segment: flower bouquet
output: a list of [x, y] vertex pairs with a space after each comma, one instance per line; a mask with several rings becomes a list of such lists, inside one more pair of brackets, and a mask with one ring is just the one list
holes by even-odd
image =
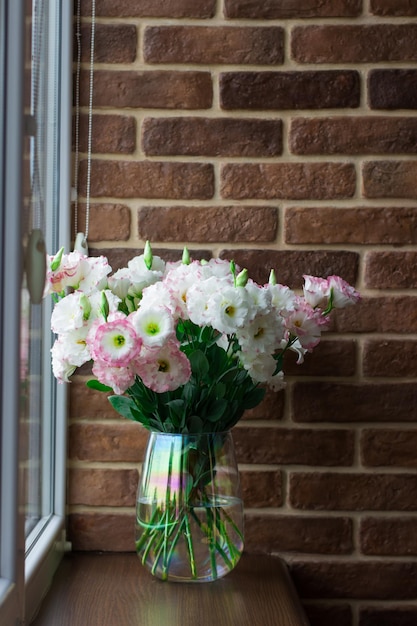
[[332, 309], [354, 304], [360, 299], [358, 293], [337, 275], [324, 279], [305, 275], [302, 295], [277, 282], [273, 270], [266, 284], [260, 285], [250, 279], [247, 272], [224, 260], [192, 261], [186, 248], [181, 263], [167, 263], [153, 254], [148, 241], [143, 253], [129, 261], [127, 266], [113, 273], [106, 257], [87, 257], [75, 252], [65, 255], [63, 249], [48, 259], [46, 294], [52, 294], [56, 301], [51, 318], [51, 328], [57, 335], [52, 351], [53, 373], [60, 382], [68, 382], [77, 368], [91, 361], [94, 379], [87, 383], [90, 388], [112, 393], [108, 400], [119, 414], [142, 425], [151, 432], [138, 498], [136, 549], [144, 564], [161, 579], [213, 580], [235, 567], [243, 548], [243, 510], [239, 495], [238, 474], [230, 439], [230, 431], [246, 410], [260, 404], [267, 386], [278, 391], [283, 385], [283, 357], [290, 349], [298, 354], [298, 364], [319, 342], [322, 334], [329, 326], [329, 315]]

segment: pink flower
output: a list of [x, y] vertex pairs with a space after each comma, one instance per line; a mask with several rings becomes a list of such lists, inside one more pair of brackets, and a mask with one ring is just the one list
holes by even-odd
[[92, 372], [102, 384], [112, 387], [112, 388], [116, 394], [121, 395], [131, 386], [132, 386], [135, 380], [135, 371], [131, 366], [115, 367], [109, 366], [107, 363], [97, 360], [93, 364]]
[[360, 299], [359, 293], [350, 285], [339, 276], [332, 275], [327, 278], [329, 286], [332, 291], [333, 297], [332, 303], [334, 308], [342, 308], [346, 306], [356, 304]]
[[179, 343], [176, 341], [170, 341], [160, 349], [144, 347], [141, 353], [140, 358], [137, 362], [136, 372], [141, 378], [144, 384], [149, 388], [157, 393], [162, 393], [168, 391], [172, 391], [189, 381], [191, 374], [191, 368], [189, 360], [186, 356], [179, 348]]
[[106, 257], [87, 257], [81, 254], [77, 250], [67, 254], [63, 254], [57, 268], [53, 270], [55, 259], [53, 256], [48, 257], [48, 267], [46, 281], [45, 294], [49, 293], [60, 293], [67, 288], [78, 289], [88, 294], [101, 285], [111, 271], [111, 268]]
[[314, 308], [319, 307], [326, 308], [328, 303], [330, 292], [329, 280], [308, 275], [303, 275], [305, 282], [303, 289], [305, 301]]
[[302, 347], [310, 351], [320, 342], [322, 327], [328, 324], [328, 318], [322, 315], [321, 310], [312, 308], [309, 304], [298, 298], [296, 308], [292, 311], [284, 313], [286, 327], [291, 334], [297, 337]]
[[138, 336], [129, 319], [122, 313], [110, 314], [107, 322], [99, 319], [94, 322], [90, 331], [87, 337], [87, 344], [89, 347], [92, 359], [106, 364], [112, 367], [126, 367], [139, 353], [142, 342]]

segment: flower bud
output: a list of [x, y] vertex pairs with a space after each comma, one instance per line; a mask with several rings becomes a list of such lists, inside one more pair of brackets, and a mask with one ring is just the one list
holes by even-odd
[[269, 281], [268, 281], [270, 285], [276, 285], [277, 283], [275, 271], [274, 269], [271, 269], [269, 277]]
[[230, 270], [234, 280], [234, 284], [236, 285], [236, 266], [234, 260], [231, 260], [230, 263]]
[[109, 305], [107, 297], [104, 291], [101, 294], [101, 296], [100, 311], [103, 317], [106, 322], [109, 314]]
[[182, 257], [182, 264], [187, 265], [191, 264], [190, 263], [190, 258], [189, 251], [187, 247], [184, 247]]
[[88, 320], [90, 315], [91, 309], [91, 305], [89, 300], [85, 294], [83, 293], [80, 298], [80, 304], [83, 310], [83, 318], [84, 320]]
[[240, 287], [245, 287], [248, 281], [248, 273], [247, 269], [243, 269], [237, 276], [235, 282], [235, 286]]
[[61, 247], [61, 248], [53, 258], [50, 265], [51, 271], [56, 271], [59, 267], [61, 263], [62, 258], [64, 251], [64, 247]]
[[145, 244], [144, 253], [144, 262], [148, 270], [151, 270], [153, 261], [153, 256], [151, 246], [149, 241], [147, 240]]

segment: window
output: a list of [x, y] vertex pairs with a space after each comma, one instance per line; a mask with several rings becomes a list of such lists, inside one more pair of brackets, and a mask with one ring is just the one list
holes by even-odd
[[66, 456], [65, 387], [56, 384], [51, 372], [50, 351], [53, 339], [49, 324], [52, 302], [42, 299], [44, 260], [43, 249], [52, 254], [63, 244], [68, 248], [70, 184], [71, 114], [71, 75], [72, 3], [65, 0], [0, 0], [0, 353], [1, 357], [0, 394], [0, 623], [5, 626], [28, 623], [45, 592], [65, 546], [64, 524], [65, 502], [65, 460]]

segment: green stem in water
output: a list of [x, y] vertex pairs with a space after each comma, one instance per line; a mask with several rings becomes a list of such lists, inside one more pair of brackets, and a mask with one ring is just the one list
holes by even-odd
[[187, 543], [190, 561], [191, 574], [193, 579], [197, 578], [197, 573], [196, 569], [194, 549], [193, 545], [192, 536], [189, 523], [188, 517], [186, 514], [184, 518], [186, 527], [184, 533]]

